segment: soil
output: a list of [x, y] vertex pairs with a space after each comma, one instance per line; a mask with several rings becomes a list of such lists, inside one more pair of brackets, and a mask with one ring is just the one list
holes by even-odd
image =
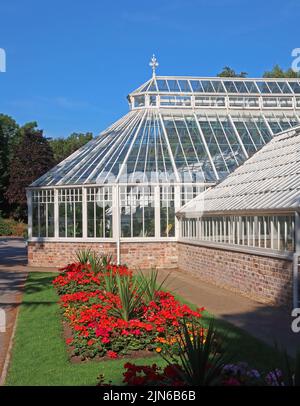
[[[88, 358], [84, 359], [80, 356], [72, 355], [72, 351], [71, 347], [67, 345], [67, 351], [70, 362], [74, 364], [85, 363], [92, 361], [97, 361], [101, 362], [110, 361], [114, 361], [125, 359], [132, 359], [145, 358], [152, 357], [158, 353], [148, 350], [144, 350], [130, 351], [125, 355], [118, 355], [118, 357], [114, 359], [107, 356], [96, 356], [93, 358]], [[72, 338], [72, 330], [67, 322], [63, 322], [63, 337], [65, 341], [68, 339]]]

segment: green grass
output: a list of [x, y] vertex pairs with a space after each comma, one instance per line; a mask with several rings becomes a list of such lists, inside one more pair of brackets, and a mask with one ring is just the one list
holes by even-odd
[[[106, 381], [110, 380], [115, 384], [122, 384], [123, 365], [127, 360], [97, 361], [90, 361], [78, 364], [73, 364], [69, 362], [63, 335], [60, 310], [57, 302], [58, 298], [51, 284], [55, 273], [40, 273], [36, 272], [30, 274], [26, 283], [23, 301], [20, 309], [12, 356], [6, 385], [95, 385], [100, 374], [104, 374]], [[270, 347], [241, 330], [221, 320], [216, 320], [215, 324], [222, 334], [227, 335], [233, 352], [234, 360], [248, 361], [251, 366], [264, 370], [274, 367], [275, 352]], [[160, 356], [156, 355], [152, 358], [133, 360], [138, 364], [150, 364], [154, 362], [162, 366], [164, 362]], [[204, 312], [203, 323], [207, 324], [211, 317], [210, 313]], [[194, 307], [189, 303], [178, 297], [182, 301]]]
[[[215, 317], [207, 311], [204, 311], [202, 321], [205, 328], [213, 317], [214, 319], [214, 324], [219, 333], [223, 336], [232, 358], [232, 362], [244, 361], [248, 363], [251, 367], [256, 368], [262, 372], [269, 371], [277, 367], [279, 362], [278, 353], [275, 349], [241, 329], [226, 321]], [[186, 304], [195, 310], [197, 306], [189, 302], [173, 292], [174, 296], [183, 303]]]

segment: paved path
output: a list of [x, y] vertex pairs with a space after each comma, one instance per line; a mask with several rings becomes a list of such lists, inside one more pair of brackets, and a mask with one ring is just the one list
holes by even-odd
[[23, 286], [27, 276], [27, 271], [26, 267], [27, 257], [26, 259], [27, 251], [23, 239], [13, 238], [1, 238], [0, 239], [0, 308], [4, 310], [6, 315], [6, 332], [0, 332], [0, 382], [7, 354], [8, 353], [10, 340], [13, 330], [17, 313], [18, 304], [21, 302]]
[[[291, 326], [292, 319], [288, 310], [281, 309], [254, 301], [238, 294], [230, 291], [202, 281], [192, 276], [182, 273], [177, 270], [171, 272], [167, 280], [167, 287], [185, 298], [192, 303], [205, 307], [207, 311], [245, 330], [254, 336], [272, 346], [276, 343], [286, 349], [291, 355], [295, 355], [300, 348], [300, 334], [292, 333]], [[163, 271], [162, 275], [167, 275], [169, 271]]]

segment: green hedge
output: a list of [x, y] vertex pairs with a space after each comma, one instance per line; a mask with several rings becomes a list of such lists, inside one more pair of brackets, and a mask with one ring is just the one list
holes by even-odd
[[15, 236], [26, 237], [27, 233], [27, 227], [25, 223], [15, 221], [14, 219], [4, 219], [0, 217], [0, 236]]

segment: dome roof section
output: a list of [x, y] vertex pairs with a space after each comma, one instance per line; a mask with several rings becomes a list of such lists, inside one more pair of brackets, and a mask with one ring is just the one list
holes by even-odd
[[129, 95], [130, 111], [98, 136], [33, 183], [31, 187], [94, 185], [98, 184], [163, 183], [175, 182], [180, 183], [214, 184], [223, 179], [273, 138], [274, 135], [298, 125], [300, 121], [300, 82], [296, 79], [268, 79], [177, 77], [154, 76]]
[[189, 94], [202, 93], [217, 94], [250, 94], [279, 95], [300, 94], [300, 83], [299, 79], [287, 78], [236, 78], [212, 77], [202, 77], [154, 76], [149, 80], [134, 91], [128, 96], [145, 93], [178, 93]]

